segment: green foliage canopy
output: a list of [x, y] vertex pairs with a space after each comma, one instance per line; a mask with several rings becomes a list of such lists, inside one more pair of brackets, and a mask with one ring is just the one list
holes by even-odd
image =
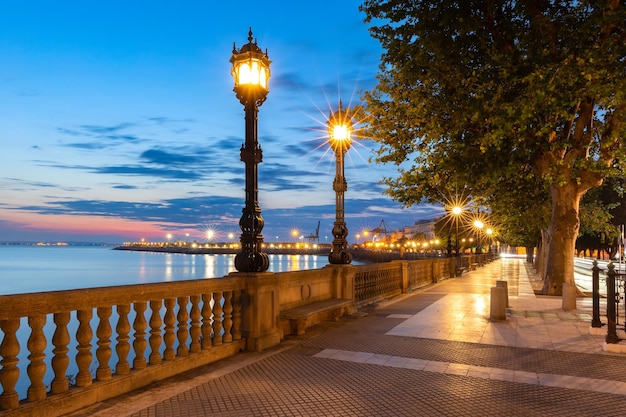
[[[366, 0], [361, 8], [366, 14], [366, 22], [372, 23], [371, 35], [380, 41], [384, 50], [376, 87], [365, 94], [368, 115], [367, 134], [380, 143], [376, 158], [378, 162], [398, 164], [399, 177], [384, 180], [392, 197], [409, 205], [423, 200], [441, 201], [441, 191], [467, 185], [473, 196], [487, 198], [513, 180], [544, 184], [540, 187], [574, 184], [582, 195], [588, 189], [601, 183], [602, 179], [624, 169], [617, 161], [625, 161], [623, 143], [626, 133], [626, 6], [623, 1], [464, 1]], [[518, 198], [523, 198], [527, 187], [519, 187]]]

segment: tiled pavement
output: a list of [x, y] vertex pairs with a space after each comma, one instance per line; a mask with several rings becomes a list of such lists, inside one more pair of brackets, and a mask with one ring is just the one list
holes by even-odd
[[[388, 301], [333, 323], [322, 323], [300, 337], [289, 337], [279, 346], [261, 353], [244, 353], [71, 415], [108, 417], [134, 416], [497, 416], [626, 416], [626, 355], [606, 353], [603, 349], [604, 336], [589, 335], [591, 300], [578, 298], [578, 310], [563, 312], [560, 298], [535, 296], [532, 287], [533, 274], [528, 275], [523, 259], [504, 258], [467, 274]], [[505, 322], [490, 322], [489, 317], [489, 291], [500, 278], [508, 281], [510, 306]]]

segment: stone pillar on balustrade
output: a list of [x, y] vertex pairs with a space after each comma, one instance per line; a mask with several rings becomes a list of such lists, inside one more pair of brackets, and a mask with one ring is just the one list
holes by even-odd
[[408, 261], [402, 260], [394, 260], [390, 262], [400, 266], [401, 274], [402, 278], [401, 279], [402, 293], [408, 293], [410, 289], [410, 286], [408, 274]]
[[247, 282], [241, 297], [241, 329], [242, 337], [246, 338], [246, 350], [258, 352], [279, 344], [282, 334], [278, 325], [280, 312], [278, 279], [276, 274], [269, 272], [249, 273], [235, 272], [228, 275], [243, 279]]
[[324, 270], [330, 271], [331, 279], [331, 297], [339, 299], [354, 299], [354, 276], [356, 268], [350, 264], [329, 264], [324, 266]]

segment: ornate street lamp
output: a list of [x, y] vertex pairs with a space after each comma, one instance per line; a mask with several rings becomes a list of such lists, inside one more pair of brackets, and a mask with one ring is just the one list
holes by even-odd
[[483, 232], [484, 224], [480, 219], [476, 219], [475, 221], [474, 219], [473, 225], [477, 230], [476, 237], [477, 235], [476, 246], [476, 253], [482, 253], [481, 242], [481, 235]]
[[463, 209], [459, 206], [454, 206], [452, 209], [452, 214], [454, 215], [454, 219], [456, 228], [456, 256], [459, 256], [459, 217], [463, 211]]
[[343, 109], [341, 100], [339, 100], [338, 111], [330, 113], [328, 121], [328, 128], [331, 147], [335, 153], [336, 159], [336, 173], [333, 184], [333, 188], [336, 194], [336, 219], [332, 231], [334, 237], [331, 251], [329, 255], [329, 262], [332, 264], [350, 264], [352, 257], [348, 250], [348, 244], [347, 240], [348, 230], [344, 218], [344, 194], [347, 189], [347, 183], [344, 176], [344, 156], [351, 145], [351, 138], [353, 123], [348, 111]]
[[231, 72], [234, 79], [234, 92], [245, 108], [245, 143], [241, 146], [240, 157], [245, 165], [245, 206], [242, 210], [242, 216], [239, 222], [242, 233], [240, 239], [242, 251], [235, 256], [235, 268], [241, 272], [265, 272], [269, 267], [269, 258], [262, 250], [263, 237], [261, 233], [264, 223], [258, 203], [258, 165], [262, 160], [262, 150], [258, 143], [257, 130], [258, 108], [263, 104], [269, 91], [268, 86], [270, 75], [270, 62], [266, 49], [265, 53], [258, 47], [250, 29], [248, 38], [249, 42], [238, 50], [234, 44], [231, 60], [232, 67]]
[[488, 239], [488, 253], [491, 253], [491, 249], [493, 238], [493, 229], [489, 227], [487, 227], [485, 231], [486, 234]]

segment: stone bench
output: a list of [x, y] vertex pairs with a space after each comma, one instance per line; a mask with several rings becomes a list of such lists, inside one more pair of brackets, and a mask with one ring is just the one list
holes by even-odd
[[328, 299], [307, 304], [280, 312], [280, 318], [284, 334], [291, 334], [304, 335], [306, 328], [324, 321], [333, 320], [337, 320], [343, 315], [352, 313], [356, 310], [354, 306], [353, 300], [347, 299], [330, 298]]

